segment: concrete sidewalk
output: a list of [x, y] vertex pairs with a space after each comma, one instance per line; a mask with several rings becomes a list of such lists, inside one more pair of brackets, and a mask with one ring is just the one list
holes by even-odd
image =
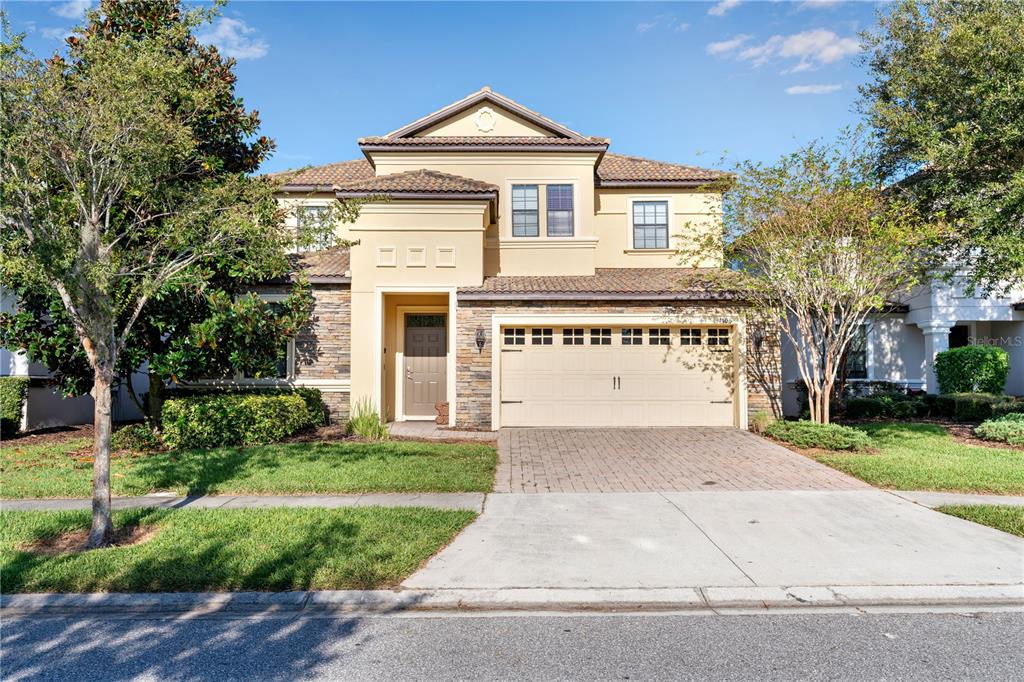
[[[214, 508], [225, 509], [282, 507], [306, 507], [337, 508], [379, 506], [394, 507], [425, 507], [443, 509], [470, 510], [479, 513], [483, 510], [485, 493], [366, 493], [342, 495], [212, 495], [185, 497], [169, 495], [154, 495], [113, 498], [112, 505], [116, 510], [136, 507], [175, 509], [189, 508], [206, 509]], [[14, 500], [0, 500], [0, 509], [8, 511], [29, 511], [36, 510], [51, 511], [91, 509], [91, 499], [18, 499]]]
[[997, 585], [1018, 587], [1024, 583], [1024, 539], [1000, 531], [942, 514], [878, 490], [853, 491], [776, 491], [603, 494], [491, 494], [480, 518], [402, 585], [406, 588], [424, 590], [460, 589], [495, 590], [526, 588], [570, 589], [635, 589], [750, 588], [782, 589], [788, 586], [916, 586]]

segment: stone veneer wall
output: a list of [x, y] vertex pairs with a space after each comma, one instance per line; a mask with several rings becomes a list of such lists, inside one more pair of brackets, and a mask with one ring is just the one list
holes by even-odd
[[[457, 311], [456, 384], [456, 428], [491, 429], [491, 356], [496, 340], [491, 338], [492, 315], [521, 314], [639, 314], [664, 316], [666, 323], [685, 324], [687, 317], [745, 312], [741, 307], [711, 303], [701, 305], [669, 306], [660, 303], [523, 301], [513, 302], [459, 301]], [[747, 366], [748, 416], [762, 409], [778, 413], [781, 371], [780, 346], [777, 338], [758, 331], [765, 328], [747, 315]], [[485, 329], [487, 341], [481, 352], [477, 349], [475, 335], [478, 328]]]
[[[351, 325], [351, 292], [348, 284], [312, 284], [312, 292], [315, 302], [310, 322], [301, 329], [295, 340], [295, 385], [303, 385], [303, 380], [326, 381], [350, 380]], [[313, 387], [320, 389], [332, 422], [345, 422], [349, 413], [350, 394], [347, 388], [343, 391], [336, 387], [314, 384]], [[288, 287], [260, 287], [257, 293], [288, 293]]]

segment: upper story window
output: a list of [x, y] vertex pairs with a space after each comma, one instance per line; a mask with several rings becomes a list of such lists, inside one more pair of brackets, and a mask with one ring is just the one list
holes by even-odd
[[567, 184], [553, 184], [546, 187], [547, 209], [547, 235], [553, 237], [573, 237], [574, 227], [573, 185]]
[[512, 232], [514, 237], [539, 237], [539, 194], [537, 185], [512, 185]]
[[334, 244], [334, 235], [324, 223], [328, 215], [328, 206], [302, 206], [297, 209], [296, 216], [298, 251], [322, 250], [330, 247]]
[[668, 201], [634, 201], [633, 206], [633, 245], [635, 249], [668, 249]]

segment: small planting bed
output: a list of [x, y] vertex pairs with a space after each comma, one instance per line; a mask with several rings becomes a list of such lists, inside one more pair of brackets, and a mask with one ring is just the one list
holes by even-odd
[[473, 512], [414, 508], [367, 508], [338, 509], [128, 510], [113, 514], [121, 545], [82, 552], [80, 543], [90, 525], [88, 512], [0, 512], [0, 571], [3, 575], [3, 592], [119, 592], [341, 589], [369, 589], [395, 586], [447, 543], [476, 517]]

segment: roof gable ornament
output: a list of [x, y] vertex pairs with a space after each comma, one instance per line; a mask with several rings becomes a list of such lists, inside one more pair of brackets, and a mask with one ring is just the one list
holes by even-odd
[[494, 108], [504, 110], [557, 137], [575, 139], [584, 139], [582, 135], [492, 90], [489, 86], [485, 87], [455, 102], [387, 134], [384, 139], [395, 139], [412, 137], [474, 107], [485, 104], [477, 113], [475, 121], [480, 132], [491, 132], [480, 127], [490, 121], [491, 131], [498, 120]]

